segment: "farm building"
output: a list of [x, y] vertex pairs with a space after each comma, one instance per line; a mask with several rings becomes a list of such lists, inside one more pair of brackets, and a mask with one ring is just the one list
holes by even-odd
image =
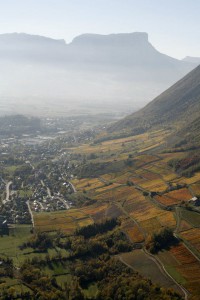
[[198, 197], [193, 197], [192, 200], [191, 198], [189, 202], [196, 206], [200, 206], [200, 199], [196, 198]]

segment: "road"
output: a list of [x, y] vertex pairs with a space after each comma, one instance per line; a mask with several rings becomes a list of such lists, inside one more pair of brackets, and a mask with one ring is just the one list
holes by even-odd
[[56, 197], [65, 205], [66, 209], [70, 209], [70, 207], [65, 200], [59, 197]]
[[43, 187], [46, 187], [48, 196], [51, 197], [52, 195], [50, 190], [49, 187], [46, 186], [43, 180], [41, 180], [41, 183]]
[[175, 208], [176, 222], [176, 227], [174, 232], [175, 237], [176, 235], [175, 234], [178, 233], [181, 221], [180, 215], [180, 211], [179, 207], [176, 206]]
[[76, 193], [77, 192], [74, 186], [70, 181], [69, 183], [74, 193]]
[[9, 201], [10, 193], [10, 186], [12, 183], [12, 181], [11, 181], [7, 183], [6, 186], [6, 201]]
[[34, 228], [34, 221], [33, 214], [31, 209], [29, 199], [26, 203], [28, 207], [29, 212], [31, 216], [31, 220], [33, 228]]
[[8, 201], [9, 201], [10, 195], [10, 186], [12, 183], [12, 181], [8, 181], [10, 182], [6, 183], [6, 199], [1, 202], [4, 204]]
[[37, 200], [37, 204], [40, 205], [41, 209], [44, 210], [45, 210], [45, 209], [42, 203], [38, 201]]
[[49, 187], [45, 187], [47, 188], [47, 193], [50, 198], [52, 195], [50, 190]]
[[30, 161], [29, 163], [33, 170], [35, 170], [35, 168], [31, 163]]

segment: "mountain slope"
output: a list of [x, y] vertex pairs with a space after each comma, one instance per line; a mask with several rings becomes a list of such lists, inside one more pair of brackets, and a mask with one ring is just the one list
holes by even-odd
[[135, 128], [139, 129], [142, 131], [157, 126], [162, 126], [160, 125], [169, 126], [179, 124], [179, 127], [184, 126], [189, 123], [193, 122], [199, 118], [200, 114], [200, 66], [199, 66], [174, 85], [159, 96], [142, 109], [135, 113], [118, 122], [111, 127], [109, 131], [131, 130]]

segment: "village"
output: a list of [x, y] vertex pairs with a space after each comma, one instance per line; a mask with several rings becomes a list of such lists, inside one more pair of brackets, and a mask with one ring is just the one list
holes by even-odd
[[14, 134], [10, 138], [10, 134], [3, 136], [0, 141], [0, 150], [1, 154], [0, 169], [1, 173], [0, 180], [0, 192], [1, 196], [0, 203], [0, 214], [1, 218], [0, 227], [9, 224], [33, 224], [33, 213], [48, 212], [70, 209], [73, 205], [73, 200], [70, 196], [77, 191], [70, 181], [74, 177], [73, 172], [76, 166], [71, 160], [71, 154], [63, 148], [63, 145], [73, 146], [85, 140], [89, 141], [93, 135], [93, 130], [81, 131], [71, 134], [71, 126], [68, 134], [64, 131], [55, 134], [55, 126], [58, 126], [57, 122], [49, 121], [46, 124], [51, 132], [48, 136], [42, 136], [35, 134], [26, 134], [21, 136], [21, 138]]

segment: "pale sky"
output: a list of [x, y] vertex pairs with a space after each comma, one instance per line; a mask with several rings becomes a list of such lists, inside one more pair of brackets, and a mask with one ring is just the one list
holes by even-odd
[[149, 33], [149, 41], [161, 52], [180, 59], [186, 56], [196, 56], [200, 57], [200, 0], [0, 0], [0, 33], [23, 32], [31, 34], [42, 35], [58, 39], [65, 39], [68, 44], [74, 37], [83, 33], [96, 33], [103, 34], [140, 31]]

